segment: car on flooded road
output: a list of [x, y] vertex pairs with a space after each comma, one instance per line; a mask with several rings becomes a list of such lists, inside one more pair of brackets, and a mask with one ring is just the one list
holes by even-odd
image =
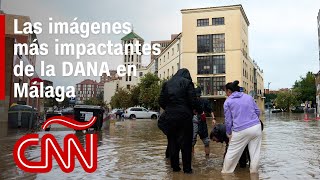
[[125, 117], [123, 118], [136, 119], [158, 119], [159, 115], [159, 113], [154, 111], [147, 110], [146, 108], [140, 107], [131, 107], [127, 109], [126, 109], [123, 116]]
[[114, 109], [108, 113], [109, 118], [112, 119], [117, 119], [123, 117], [124, 111], [125, 110], [119, 109]]

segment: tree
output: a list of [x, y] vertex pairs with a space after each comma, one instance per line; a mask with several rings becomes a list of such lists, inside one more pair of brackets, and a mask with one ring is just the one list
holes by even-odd
[[131, 103], [131, 99], [130, 92], [122, 88], [121, 88], [119, 89], [118, 89], [116, 93], [111, 98], [110, 104], [112, 108], [127, 108], [133, 106], [132, 101]]
[[282, 91], [277, 94], [277, 99], [276, 97], [275, 102], [277, 107], [288, 111], [292, 106], [296, 106], [298, 103], [295, 93], [291, 91]]
[[140, 95], [140, 88], [139, 83], [137, 86], [133, 86], [130, 90], [130, 97], [131, 101], [134, 106], [137, 105], [141, 105], [139, 97]]
[[142, 106], [156, 110], [159, 109], [158, 99], [159, 99], [161, 87], [161, 82], [157, 75], [151, 73], [147, 73], [144, 77], [141, 78], [141, 82], [136, 86], [133, 86], [129, 91], [122, 88], [119, 89], [111, 98], [110, 104], [112, 108], [126, 108], [139, 105]]
[[84, 101], [84, 104], [87, 105], [93, 105], [98, 106], [107, 107], [106, 103], [104, 101], [103, 96], [103, 92], [101, 92], [101, 93], [96, 96], [98, 97], [94, 97], [90, 98], [89, 99]]
[[266, 103], [273, 102], [277, 97], [277, 95], [275, 94], [265, 94], [265, 99], [266, 97], [265, 102]]
[[141, 80], [140, 85], [139, 83], [140, 89], [140, 94], [139, 99], [142, 105], [148, 108], [155, 109], [153, 110], [159, 109], [158, 98], [159, 100], [160, 92], [160, 88], [161, 88], [160, 84], [160, 80], [157, 75], [151, 73], [147, 73]]
[[302, 102], [309, 101], [313, 101], [311, 102], [315, 103], [316, 87], [315, 82], [315, 77], [313, 73], [312, 72], [308, 72], [306, 75], [306, 77], [300, 77], [300, 80], [295, 82], [294, 87], [293, 85], [293, 90], [297, 95], [297, 99], [300, 103]]

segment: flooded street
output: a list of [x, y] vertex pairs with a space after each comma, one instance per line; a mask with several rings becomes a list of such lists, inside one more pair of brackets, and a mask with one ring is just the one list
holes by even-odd
[[[12, 155], [12, 151], [14, 144], [21, 136], [24, 132], [9, 131], [7, 137], [0, 137], [0, 179], [98, 179], [206, 179], [213, 179], [217, 180], [222, 179], [291, 179], [320, 179], [320, 121], [303, 121], [303, 114], [278, 114], [266, 114], [263, 119], [265, 126], [263, 134], [260, 168], [258, 176], [250, 176], [248, 168], [244, 169], [237, 168], [233, 175], [222, 176], [220, 172], [222, 168], [223, 156], [225, 145], [220, 143], [210, 142], [211, 153], [209, 158], [205, 157], [203, 144], [199, 139], [195, 149], [195, 155], [193, 159], [193, 169], [194, 173], [190, 175], [186, 175], [182, 172], [176, 173], [172, 172], [169, 164], [164, 157], [167, 142], [166, 138], [157, 127], [157, 122], [152, 120], [130, 120], [119, 122], [112, 122], [109, 130], [104, 130], [99, 134], [98, 161], [98, 168], [95, 173], [89, 174], [84, 171], [76, 159], [76, 169], [71, 173], [67, 174], [62, 172], [55, 161], [53, 161], [53, 168], [50, 173], [42, 174], [34, 174], [24, 173], [15, 166]], [[26, 157], [35, 161], [39, 161], [40, 153], [39, 147], [27, 150]], [[58, 140], [61, 145], [63, 138], [66, 134], [74, 133], [73, 131], [50, 131]], [[84, 135], [79, 135], [80, 141], [83, 142]], [[209, 128], [211, 132], [211, 122], [208, 121]], [[40, 136], [48, 132], [39, 132]], [[222, 118], [217, 121], [222, 123]]]

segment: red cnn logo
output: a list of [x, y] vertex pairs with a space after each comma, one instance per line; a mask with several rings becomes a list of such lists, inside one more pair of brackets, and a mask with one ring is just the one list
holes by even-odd
[[[55, 138], [52, 134], [45, 134], [41, 139], [40, 145], [41, 149], [41, 158], [40, 162], [29, 161], [25, 156], [25, 152], [28, 147], [33, 146], [39, 146], [39, 134], [28, 134], [19, 139], [15, 144], [13, 154], [16, 165], [21, 169], [26, 172], [35, 173], [44, 173], [49, 172], [52, 168], [52, 157], [54, 157], [59, 165], [62, 171], [66, 173], [73, 172], [75, 165], [75, 158], [76, 156], [81, 165], [86, 172], [90, 173], [94, 172], [97, 168], [97, 134], [86, 134], [86, 151], [82, 146], [78, 138], [73, 134], [68, 134], [64, 139], [64, 149], [61, 148]], [[95, 123], [97, 117], [92, 117], [89, 122], [84, 123], [78, 122], [72, 119], [66, 117], [56, 116], [58, 117], [53, 117], [47, 120], [42, 127], [42, 129], [46, 129], [50, 124], [57, 123], [76, 130], [82, 130], [86, 129], [90, 127]]]

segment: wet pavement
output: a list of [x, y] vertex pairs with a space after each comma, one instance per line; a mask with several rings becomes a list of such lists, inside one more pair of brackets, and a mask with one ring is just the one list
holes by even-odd
[[[167, 139], [157, 127], [157, 122], [153, 120], [130, 120], [118, 122], [112, 122], [109, 129], [105, 129], [99, 134], [98, 153], [98, 168], [96, 172], [89, 174], [84, 171], [76, 159], [76, 169], [71, 173], [67, 174], [61, 171], [54, 159], [53, 164], [53, 168], [50, 173], [42, 174], [35, 174], [25, 173], [17, 168], [13, 160], [12, 153], [14, 143], [26, 132], [14, 130], [7, 130], [0, 124], [0, 179], [99, 179], [207, 179], [241, 179], [245, 180], [250, 179], [320, 179], [320, 121], [311, 120], [307, 121], [303, 121], [303, 114], [297, 114], [280, 113], [268, 115], [267, 113], [263, 119], [265, 127], [263, 136], [260, 167], [259, 174], [250, 176], [248, 168], [244, 169], [237, 168], [234, 174], [223, 176], [220, 172], [222, 168], [224, 148], [224, 144], [211, 142], [210, 146], [211, 152], [209, 159], [205, 157], [203, 144], [199, 139], [195, 149], [195, 155], [193, 159], [193, 167], [194, 173], [190, 175], [186, 175], [181, 172], [177, 173], [171, 172], [170, 166], [164, 157]], [[64, 137], [64, 136], [74, 132], [70, 130], [60, 130], [59, 131], [43, 132], [45, 131], [38, 132], [40, 136], [46, 133], [52, 133], [61, 145]], [[28, 149], [26, 157], [35, 161], [40, 161], [40, 147]], [[84, 140], [84, 135], [77, 135], [82, 143]], [[211, 129], [211, 124], [208, 120], [209, 129]], [[217, 121], [222, 123], [222, 118]]]

